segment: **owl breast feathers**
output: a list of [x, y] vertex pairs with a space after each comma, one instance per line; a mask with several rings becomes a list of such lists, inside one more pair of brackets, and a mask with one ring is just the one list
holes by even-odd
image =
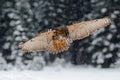
[[59, 53], [63, 51], [65, 51], [69, 49], [71, 43], [75, 40], [82, 39], [90, 35], [90, 34], [103, 27], [105, 27], [111, 23], [111, 19], [107, 17], [105, 18], [92, 20], [86, 21], [75, 23], [71, 25], [67, 26], [61, 26], [56, 28], [52, 30], [50, 30], [46, 32], [44, 32], [36, 36], [30, 40], [27, 41], [20, 45], [23, 52], [41, 51], [46, 51], [50, 53]]

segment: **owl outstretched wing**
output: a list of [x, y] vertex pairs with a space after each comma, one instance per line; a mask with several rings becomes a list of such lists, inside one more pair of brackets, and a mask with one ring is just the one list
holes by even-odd
[[51, 42], [51, 38], [53, 33], [52, 31], [49, 31], [45, 33], [42, 33], [31, 39], [20, 45], [23, 52], [27, 52], [38, 51], [46, 51], [47, 49], [48, 46], [49, 48], [49, 43]]
[[90, 35], [90, 34], [103, 27], [105, 27], [111, 23], [111, 18], [106, 17], [106, 18], [99, 19], [87, 21], [85, 21], [71, 25], [72, 26], [68, 26], [68, 30], [70, 34], [69, 33], [69, 37], [73, 40], [82, 39]]

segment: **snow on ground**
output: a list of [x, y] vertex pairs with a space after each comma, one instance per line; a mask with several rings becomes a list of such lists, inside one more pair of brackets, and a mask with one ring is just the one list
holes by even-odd
[[52, 67], [54, 68], [46, 68], [40, 71], [16, 71], [18, 70], [12, 71], [0, 71], [0, 80], [120, 80], [120, 69], [102, 69], [86, 68], [82, 68], [78, 67], [74, 68], [56, 68]]

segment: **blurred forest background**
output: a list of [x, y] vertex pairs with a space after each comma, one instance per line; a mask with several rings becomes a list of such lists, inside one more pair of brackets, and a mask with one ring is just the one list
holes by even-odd
[[[106, 68], [120, 68], [120, 0], [0, 0], [0, 70], [8, 70], [13, 69], [26, 70], [40, 70], [45, 66], [53, 64], [57, 65], [61, 65], [60, 64], [64, 66], [66, 63], [70, 63], [74, 65], [86, 65], [86, 66], [90, 65], [95, 67]], [[67, 25], [77, 21], [87, 20], [106, 17], [107, 16], [111, 17], [113, 18], [113, 22], [110, 26], [100, 30], [93, 35], [82, 40], [74, 41], [74, 42], [68, 51], [58, 54], [50, 54], [46, 52], [37, 52], [27, 53], [23, 54], [20, 50], [18, 46], [20, 42], [24, 39], [30, 39], [37, 34], [42, 31], [46, 31], [48, 29], [60, 26], [61, 25]]]

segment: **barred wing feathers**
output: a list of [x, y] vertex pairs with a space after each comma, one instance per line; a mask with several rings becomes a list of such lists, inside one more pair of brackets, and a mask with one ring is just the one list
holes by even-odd
[[21, 48], [23, 52], [27, 52], [38, 51], [46, 51], [49, 44], [52, 39], [51, 39], [53, 32], [52, 31], [48, 31], [50, 32], [42, 33], [40, 34], [30, 40], [29, 40], [21, 45]]
[[72, 25], [68, 27], [69, 33], [70, 33], [69, 36], [71, 39], [75, 40], [84, 38], [90, 35], [90, 34], [103, 27], [105, 27], [111, 23], [111, 19], [109, 18], [104, 18], [100, 19], [93, 20], [87, 21], [85, 21], [78, 23]]

